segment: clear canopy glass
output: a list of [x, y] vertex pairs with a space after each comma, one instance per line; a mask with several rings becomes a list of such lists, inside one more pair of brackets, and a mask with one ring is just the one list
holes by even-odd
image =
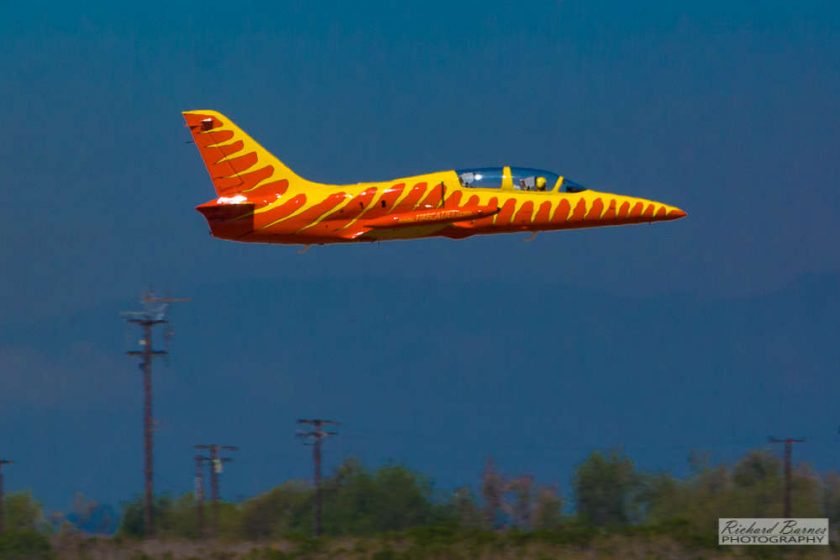
[[[588, 188], [576, 182], [550, 171], [538, 169], [521, 167], [510, 167], [510, 174], [513, 188], [517, 190], [551, 192], [567, 192], [572, 193], [584, 191]], [[456, 170], [462, 185], [469, 188], [501, 188], [504, 177], [504, 167], [485, 167], [481, 168], [460, 169]]]
[[480, 188], [500, 188], [502, 183], [503, 171], [503, 167], [485, 167], [487, 168], [464, 169], [456, 170], [463, 187]]

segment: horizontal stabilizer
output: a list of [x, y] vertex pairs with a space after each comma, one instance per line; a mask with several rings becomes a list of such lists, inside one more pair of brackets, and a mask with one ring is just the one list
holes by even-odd
[[225, 239], [239, 239], [253, 231], [254, 210], [255, 205], [251, 203], [234, 204], [212, 201], [195, 207], [206, 219], [211, 230], [213, 236]]

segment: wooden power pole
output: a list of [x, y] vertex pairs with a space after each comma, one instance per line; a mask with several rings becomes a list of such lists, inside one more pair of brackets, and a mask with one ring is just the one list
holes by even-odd
[[784, 443], [784, 477], [785, 479], [784, 490], [783, 518], [791, 518], [792, 465], [792, 448], [794, 443], [802, 443], [806, 441], [804, 438], [778, 438], [770, 436], [769, 441], [772, 443]]
[[322, 534], [322, 504], [321, 481], [321, 471], [322, 453], [321, 448], [323, 440], [327, 437], [337, 435], [336, 431], [327, 431], [322, 428], [327, 425], [339, 425], [334, 420], [317, 419], [299, 419], [298, 424], [310, 425], [313, 428], [309, 431], [298, 431], [297, 436], [310, 441], [313, 448], [313, 477], [315, 492], [314, 529], [314, 535], [319, 538]]
[[196, 505], [196, 511], [197, 533], [199, 538], [205, 537], [204, 486], [204, 478], [203, 467], [205, 463], [209, 461], [209, 458], [201, 455], [194, 456], [195, 464], [195, 487], [194, 494]]
[[4, 465], [12, 464], [13, 461], [6, 459], [0, 458], [0, 534], [4, 533], [5, 527], [5, 505], [4, 482], [3, 474], [2, 470]]
[[237, 451], [239, 447], [227, 445], [213, 444], [205, 444], [195, 445], [195, 449], [207, 450], [209, 454], [206, 462], [210, 464], [210, 481], [212, 517], [212, 528], [214, 536], [218, 536], [220, 523], [219, 505], [220, 499], [220, 485], [219, 476], [223, 471], [223, 464], [234, 461], [229, 457], [221, 457], [221, 451]]
[[135, 312], [125, 312], [121, 314], [127, 322], [138, 325], [142, 331], [142, 336], [139, 341], [140, 349], [126, 352], [129, 356], [141, 358], [139, 366], [143, 376], [144, 404], [143, 410], [144, 446], [144, 536], [150, 536], [154, 535], [153, 502], [154, 497], [153, 484], [154, 477], [153, 464], [153, 443], [154, 423], [152, 397], [152, 364], [153, 360], [167, 354], [166, 350], [156, 350], [153, 346], [153, 331], [155, 326], [168, 324], [167, 311], [170, 303], [180, 301], [188, 301], [184, 298], [169, 298], [157, 297], [151, 291], [143, 295], [144, 310]]

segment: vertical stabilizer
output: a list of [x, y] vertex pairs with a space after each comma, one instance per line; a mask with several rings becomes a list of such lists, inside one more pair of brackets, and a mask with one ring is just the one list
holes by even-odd
[[247, 194], [254, 191], [265, 192], [285, 192], [290, 182], [301, 179], [295, 173], [242, 130], [227, 117], [219, 112], [208, 110], [195, 110], [182, 113], [210, 176], [219, 197], [229, 197], [240, 194]]

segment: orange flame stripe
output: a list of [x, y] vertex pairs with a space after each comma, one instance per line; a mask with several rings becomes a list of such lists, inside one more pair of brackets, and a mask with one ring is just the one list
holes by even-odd
[[396, 201], [397, 201], [405, 188], [405, 184], [400, 184], [387, 188], [376, 202], [365, 215], [366, 219], [378, 217], [392, 213], [394, 209]]
[[582, 221], [585, 216], [586, 212], [586, 202], [584, 198], [580, 198], [569, 220], [570, 221], [577, 222]]
[[531, 217], [533, 212], [534, 206], [532, 201], [526, 201], [515, 214], [512, 221], [513, 225], [527, 225], [531, 223]]
[[540, 224], [544, 224], [548, 223], [550, 219], [551, 207], [551, 201], [545, 201], [541, 203], [536, 215], [534, 218], [534, 222]]
[[307, 226], [327, 212], [331, 210], [346, 199], [345, 193], [336, 193], [298, 214], [277, 219], [263, 227], [269, 227], [286, 222], [292, 223], [300, 229]]
[[304, 204], [307, 196], [301, 193], [288, 200], [288, 201], [264, 214], [258, 214], [259, 228], [264, 229], [273, 222], [292, 214], [294, 212]]
[[568, 219], [569, 213], [571, 209], [570, 204], [566, 199], [560, 200], [560, 202], [552, 218], [552, 223], [559, 223], [564, 222]]
[[603, 208], [603, 203], [601, 198], [596, 198], [593, 203], [588, 213], [584, 219], [587, 221], [596, 221], [600, 219]]
[[346, 205], [329, 215], [325, 220], [332, 220], [335, 216], [335, 224], [336, 230], [346, 228], [365, 212], [377, 190], [376, 186], [364, 190], [356, 196], [351, 199]]
[[426, 190], [427, 184], [422, 182], [414, 185], [410, 191], [403, 200], [398, 203], [393, 209], [393, 213], [399, 213], [412, 210], [416, 205]]
[[429, 190], [429, 193], [419, 206], [420, 208], [429, 207], [433, 207], [439, 205], [441, 199], [443, 194], [443, 187], [441, 184], [437, 184]]

